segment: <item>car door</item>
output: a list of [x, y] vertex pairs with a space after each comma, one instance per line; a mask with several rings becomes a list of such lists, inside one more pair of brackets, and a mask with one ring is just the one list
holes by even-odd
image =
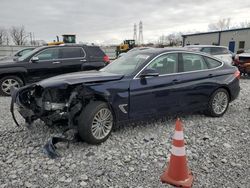
[[[150, 116], [161, 115], [168, 113], [173, 113], [177, 111], [179, 107], [179, 99], [180, 95], [178, 87], [178, 81], [179, 77], [177, 73], [178, 71], [178, 53], [171, 53], [167, 54], [164, 54], [157, 57], [149, 63], [149, 65], [145, 67], [140, 74], [139, 74], [131, 81], [130, 86], [130, 119], [138, 119], [145, 118]], [[159, 73], [159, 76], [152, 76], [140, 78], [140, 76], [143, 72], [143, 71], [152, 69]]]
[[58, 63], [60, 64], [61, 73], [67, 73], [81, 71], [81, 68], [82, 64], [86, 62], [86, 54], [82, 47], [69, 46], [67, 47], [61, 47], [59, 50], [59, 56], [60, 58]]
[[181, 77], [179, 80], [179, 86], [182, 90], [181, 103], [181, 107], [184, 113], [185, 112], [189, 112], [192, 108], [192, 111], [203, 109], [207, 104], [207, 99], [208, 101], [209, 96], [214, 89], [215, 85], [213, 82], [213, 72], [210, 70], [208, 65], [202, 55], [184, 52], [180, 54], [180, 63], [179, 61], [181, 73], [182, 71]]
[[44, 49], [38, 52], [32, 57], [31, 58], [27, 67], [28, 74], [27, 74], [29, 78], [27, 79], [31, 81], [31, 82], [35, 82], [46, 78], [51, 77], [55, 75], [60, 74], [60, 70], [58, 64], [59, 52], [57, 47], [53, 48], [50, 48]]

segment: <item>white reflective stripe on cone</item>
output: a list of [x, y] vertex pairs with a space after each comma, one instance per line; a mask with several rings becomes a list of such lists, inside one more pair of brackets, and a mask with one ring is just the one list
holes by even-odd
[[182, 147], [178, 147], [172, 146], [171, 153], [176, 156], [185, 156], [185, 147], [184, 146]]
[[184, 140], [184, 138], [183, 131], [175, 131], [173, 138], [173, 139], [178, 140]]

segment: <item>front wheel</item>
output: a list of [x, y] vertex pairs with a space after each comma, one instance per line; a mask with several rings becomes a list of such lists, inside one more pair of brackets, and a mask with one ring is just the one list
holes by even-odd
[[210, 98], [207, 111], [207, 114], [213, 117], [219, 117], [223, 116], [223, 115], [227, 110], [229, 103], [229, 95], [226, 89], [220, 88], [215, 91]]
[[98, 144], [105, 141], [109, 136], [112, 130], [114, 122], [113, 114], [111, 110], [107, 104], [101, 101], [93, 101], [88, 104], [83, 110], [80, 115], [78, 121], [78, 128], [79, 134], [82, 140], [83, 140], [90, 144]]

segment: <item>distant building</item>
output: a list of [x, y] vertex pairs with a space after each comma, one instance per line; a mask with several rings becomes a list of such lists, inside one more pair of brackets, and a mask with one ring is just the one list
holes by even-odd
[[183, 39], [183, 46], [188, 45], [214, 45], [227, 46], [230, 51], [235, 52], [240, 49], [250, 49], [250, 27], [246, 28], [243, 28], [226, 30], [209, 32], [190, 34], [182, 35]]

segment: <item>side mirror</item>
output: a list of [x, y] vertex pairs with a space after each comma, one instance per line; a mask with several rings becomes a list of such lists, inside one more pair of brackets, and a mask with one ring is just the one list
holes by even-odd
[[147, 69], [143, 71], [140, 76], [141, 78], [150, 77], [155, 77], [159, 76], [159, 72], [158, 72], [154, 69]]
[[39, 58], [35, 56], [31, 58], [31, 61], [34, 63], [40, 60], [39, 59]]

